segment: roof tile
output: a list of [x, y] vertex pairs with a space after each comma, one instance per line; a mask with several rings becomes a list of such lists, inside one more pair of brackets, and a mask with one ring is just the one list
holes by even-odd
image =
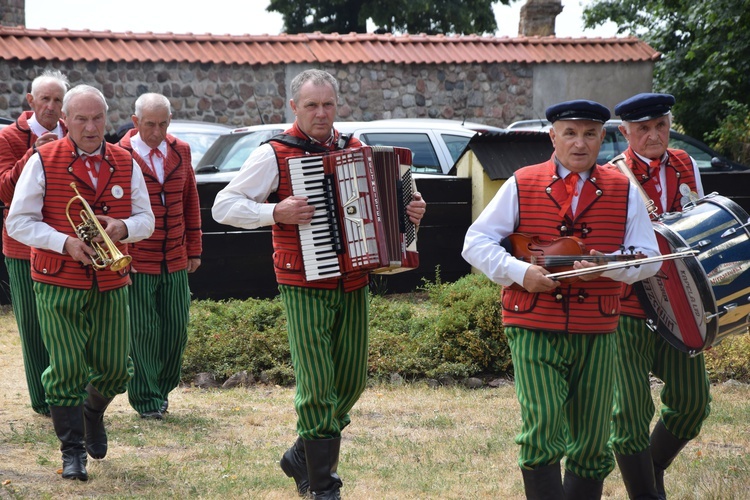
[[0, 30], [0, 58], [7, 59], [144, 62], [149, 61], [240, 64], [305, 63], [378, 63], [415, 64], [476, 63], [588, 63], [657, 61], [662, 55], [638, 38], [493, 37], [473, 35], [453, 36], [435, 35], [324, 34], [320, 33], [268, 35], [233, 35], [114, 32], [110, 31], [29, 29], [3, 26]]

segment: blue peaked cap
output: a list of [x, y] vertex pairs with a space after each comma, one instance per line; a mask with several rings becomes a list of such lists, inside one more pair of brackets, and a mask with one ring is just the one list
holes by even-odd
[[548, 107], [546, 111], [546, 117], [549, 122], [553, 123], [559, 120], [589, 120], [603, 123], [610, 119], [611, 115], [609, 109], [598, 102], [587, 100], [572, 100], [559, 103]]
[[621, 117], [622, 121], [635, 122], [645, 121], [663, 116], [669, 113], [672, 107], [675, 103], [675, 97], [669, 94], [651, 93], [641, 93], [624, 100], [615, 107], [615, 114]]

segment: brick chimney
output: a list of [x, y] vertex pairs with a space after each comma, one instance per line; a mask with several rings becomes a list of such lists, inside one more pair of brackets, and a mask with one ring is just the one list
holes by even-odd
[[555, 36], [555, 18], [563, 9], [561, 0], [527, 0], [520, 10], [519, 33], [520, 36]]
[[0, 25], [13, 27], [20, 26], [25, 26], [25, 0], [0, 0]]

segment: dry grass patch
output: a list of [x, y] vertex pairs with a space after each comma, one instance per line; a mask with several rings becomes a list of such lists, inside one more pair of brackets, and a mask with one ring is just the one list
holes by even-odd
[[[49, 419], [32, 414], [28, 401], [18, 339], [11, 313], [0, 312], [0, 499], [61, 499], [84, 498], [119, 499], [189, 498], [212, 499], [296, 499], [294, 483], [279, 470], [278, 459], [295, 438], [295, 416], [292, 406], [293, 388], [257, 385], [248, 389], [210, 390], [182, 387], [170, 395], [170, 412], [164, 422], [144, 421], [128, 406], [126, 395], [117, 396], [105, 416], [111, 443], [107, 459], [89, 462], [90, 482], [84, 483], [62, 480], [55, 471], [60, 467], [59, 446]], [[513, 388], [510, 384], [494, 389], [469, 390], [459, 387], [430, 388], [424, 383], [401, 386], [376, 385], [368, 389], [352, 412], [353, 423], [344, 433], [339, 471], [344, 481], [343, 496], [358, 499], [511, 499], [523, 497], [522, 479], [516, 464], [517, 446], [512, 442], [521, 422]], [[689, 444], [667, 473], [670, 498], [746, 499], [750, 478], [750, 386], [728, 383], [713, 387], [713, 410], [699, 438]], [[624, 499], [626, 494], [617, 470], [605, 481], [604, 498]]]

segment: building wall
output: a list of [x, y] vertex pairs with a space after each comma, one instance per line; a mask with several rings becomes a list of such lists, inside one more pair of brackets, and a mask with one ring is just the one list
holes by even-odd
[[629, 97], [638, 93], [652, 91], [652, 83], [654, 62], [642, 63], [552, 64], [539, 65], [534, 68], [533, 87], [534, 100], [530, 118], [543, 118], [547, 107], [558, 102], [574, 99], [590, 99], [601, 103], [613, 111], [616, 104]]
[[[320, 67], [336, 76], [340, 83], [339, 119], [351, 121], [398, 118], [440, 118], [473, 121], [501, 127], [518, 120], [543, 116], [545, 107], [555, 102], [580, 97], [595, 99], [611, 107], [621, 99], [641, 91], [650, 90], [653, 65], [547, 65], [503, 64], [400, 65], [381, 63], [364, 66], [328, 64]], [[42, 62], [10, 60], [0, 62], [0, 116], [14, 119], [28, 107], [25, 98], [33, 78], [48, 68], [60, 69], [67, 74], [73, 86], [84, 83], [101, 89], [109, 103], [109, 132], [131, 119], [135, 98], [146, 92], [160, 92], [171, 99], [174, 119], [187, 119], [220, 123], [236, 127], [265, 123], [280, 123], [293, 121], [287, 90], [292, 77], [310, 66], [298, 65], [253, 66], [150, 62]]]
[[0, 0], [0, 25], [13, 27], [18, 26], [25, 26], [25, 0]]

